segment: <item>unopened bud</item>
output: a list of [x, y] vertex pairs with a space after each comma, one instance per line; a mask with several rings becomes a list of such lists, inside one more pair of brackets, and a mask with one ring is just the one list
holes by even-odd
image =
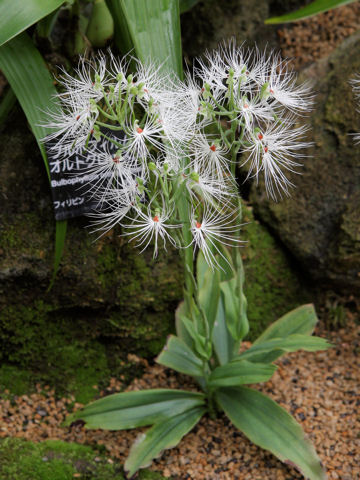
[[197, 172], [193, 172], [190, 174], [190, 178], [195, 181], [198, 182], [199, 182], [199, 178], [200, 178], [198, 173]]
[[156, 166], [154, 162], [149, 162], [148, 165], [148, 167], [150, 171], [154, 171], [156, 170]]

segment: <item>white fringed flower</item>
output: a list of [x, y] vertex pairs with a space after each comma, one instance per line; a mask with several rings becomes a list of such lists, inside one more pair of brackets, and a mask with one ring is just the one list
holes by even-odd
[[107, 76], [106, 62], [106, 58], [104, 54], [99, 52], [97, 56], [89, 60], [84, 57], [80, 57], [77, 68], [75, 70], [76, 76], [70, 75], [65, 69], [61, 68], [62, 74], [58, 80], [58, 81], [65, 89], [64, 93], [60, 93], [58, 96], [65, 103], [71, 102], [73, 97], [80, 97], [83, 99], [89, 99], [91, 98], [97, 101], [103, 98], [103, 92], [109, 83]]
[[131, 236], [131, 241], [137, 241], [136, 247], [143, 247], [141, 251], [142, 252], [147, 248], [152, 241], [154, 241], [154, 250], [153, 257], [157, 257], [159, 246], [159, 240], [163, 242], [163, 247], [166, 251], [166, 242], [169, 241], [174, 246], [176, 246], [176, 242], [169, 231], [181, 227], [181, 225], [172, 225], [167, 223], [174, 211], [169, 211], [165, 205], [161, 209], [155, 208], [152, 210], [153, 205], [149, 204], [145, 214], [140, 208], [136, 207], [135, 210], [136, 217], [132, 219], [132, 223], [129, 225], [123, 225], [123, 227], [132, 230], [123, 234]]
[[273, 55], [268, 70], [261, 75], [261, 87], [266, 86], [263, 99], [272, 100], [296, 114], [305, 113], [311, 110], [313, 102], [313, 96], [309, 82], [298, 85], [297, 80], [296, 72], [291, 69], [288, 65], [289, 61], [281, 59], [280, 55]]
[[197, 209], [192, 207], [190, 223], [190, 228], [193, 238], [192, 243], [196, 249], [201, 250], [207, 263], [213, 268], [221, 268], [217, 260], [215, 255], [220, 254], [226, 260], [219, 247], [219, 243], [230, 246], [238, 246], [242, 242], [238, 237], [240, 226], [233, 223], [236, 212], [232, 206], [228, 203], [222, 211], [217, 211], [208, 206], [204, 207], [201, 217], [197, 214]]
[[60, 104], [57, 112], [53, 112], [49, 114], [51, 121], [45, 125], [48, 128], [54, 130], [42, 140], [48, 143], [50, 149], [55, 155], [64, 156], [69, 156], [75, 152], [81, 151], [84, 147], [86, 143], [93, 133], [94, 126], [98, 115], [98, 111], [92, 104], [88, 98], [77, 95], [76, 97], [72, 97], [63, 110]]
[[300, 151], [309, 147], [311, 143], [304, 141], [300, 141], [304, 136], [308, 128], [305, 126], [295, 127], [294, 117], [289, 117], [274, 123], [268, 124], [261, 129], [259, 128], [252, 132], [247, 134], [247, 139], [249, 146], [244, 149], [250, 154], [244, 164], [249, 162], [249, 170], [248, 177], [258, 177], [259, 173], [264, 171], [266, 192], [274, 199], [283, 193], [288, 194], [288, 188], [293, 185], [285, 175], [284, 170], [290, 171], [296, 173], [295, 168], [300, 165], [296, 159], [306, 156]]

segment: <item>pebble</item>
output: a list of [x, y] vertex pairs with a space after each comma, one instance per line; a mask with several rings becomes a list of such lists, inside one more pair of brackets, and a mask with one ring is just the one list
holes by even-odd
[[[358, 395], [360, 380], [359, 344], [360, 326], [350, 321], [344, 329], [330, 333], [323, 329], [318, 334], [329, 339], [341, 350], [341, 355], [337, 355], [337, 348], [330, 349], [325, 353], [296, 352], [288, 355], [277, 362], [281, 367], [281, 374], [276, 373], [271, 381], [255, 387], [267, 394], [294, 415], [314, 445], [330, 479], [349, 480], [360, 479], [360, 421]], [[185, 437], [176, 448], [166, 450], [162, 457], [154, 461], [150, 468], [169, 478], [204, 480], [299, 480], [303, 477], [292, 468], [282, 463], [269, 453], [255, 446], [223, 416], [213, 420], [205, 416], [194, 430]], [[86, 430], [80, 425], [62, 429], [61, 424], [66, 417], [73, 398], [55, 398], [54, 392], [38, 386], [38, 392], [30, 395], [11, 396], [9, 392], [0, 401], [0, 438], [14, 436], [36, 441], [55, 439], [92, 445], [104, 445], [109, 457], [109, 464], [115, 460], [124, 462], [132, 443], [139, 434], [139, 430], [119, 431]], [[144, 376], [135, 380], [125, 389], [131, 391], [147, 388], [176, 388], [197, 391], [197, 386], [189, 381], [189, 377], [178, 375], [158, 365], [150, 365], [144, 361]], [[105, 391], [99, 393], [100, 397], [124, 388], [123, 380], [113, 378]], [[83, 405], [75, 403], [73, 409], [79, 409]], [[342, 343], [350, 346], [345, 349], [341, 348]]]

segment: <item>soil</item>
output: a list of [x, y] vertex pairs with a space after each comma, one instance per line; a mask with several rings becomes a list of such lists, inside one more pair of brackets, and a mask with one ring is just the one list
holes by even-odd
[[304, 67], [319, 59], [329, 55], [342, 41], [360, 29], [360, 3], [356, 2], [352, 4], [343, 6], [307, 19], [288, 24], [278, 30], [278, 34], [279, 44], [284, 58], [291, 58], [294, 66], [297, 69]]
[[[360, 477], [360, 422], [359, 411], [360, 401], [358, 395], [360, 379], [360, 325], [348, 312], [346, 327], [334, 332], [329, 332], [323, 328], [318, 334], [329, 339], [335, 346], [329, 350], [315, 353], [301, 352], [289, 354], [276, 362], [280, 366], [270, 382], [258, 385], [259, 389], [275, 400], [294, 416], [313, 443], [328, 474], [328, 479], [354, 480]], [[253, 445], [223, 416], [214, 421], [206, 416], [181, 442], [178, 447], [166, 451], [150, 468], [174, 479], [219, 480], [252, 480], [256, 479], [277, 480], [291, 480], [303, 478], [295, 470], [283, 464], [270, 454]], [[61, 428], [61, 424], [70, 410], [81, 408], [80, 404], [73, 405], [73, 398], [55, 398], [53, 391], [39, 389], [37, 394], [8, 397], [0, 401], [1, 437], [20, 437], [34, 441], [41, 441], [45, 439], [57, 439], [98, 446], [104, 446], [109, 456], [124, 462], [130, 446], [141, 430], [111, 432], [99, 430], [87, 430], [78, 424], [68, 428]], [[144, 360], [136, 359], [144, 364], [145, 374], [126, 387], [126, 391], [153, 388], [182, 388], [193, 391], [196, 387], [184, 376], [178, 375], [158, 365], [150, 365]], [[102, 396], [123, 390], [125, 386], [120, 380], [113, 378], [106, 390], [98, 394]]]

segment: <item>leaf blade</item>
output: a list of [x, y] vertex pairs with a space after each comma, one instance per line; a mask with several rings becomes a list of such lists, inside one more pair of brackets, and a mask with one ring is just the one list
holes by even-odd
[[245, 384], [252, 384], [266, 381], [270, 379], [277, 368], [275, 365], [270, 364], [254, 363], [244, 360], [236, 362], [232, 362], [218, 367], [210, 374], [209, 381], [210, 386], [214, 388], [235, 386]]
[[139, 442], [135, 442], [131, 448], [130, 453], [125, 463], [124, 467], [127, 472], [129, 478], [133, 476], [138, 469], [146, 467], [152, 460], [160, 454], [162, 450], [174, 447], [178, 444], [184, 435], [185, 435], [195, 426], [207, 410], [203, 407], [198, 407], [173, 417], [162, 423], [154, 425], [151, 429], [146, 432]]
[[0, 46], [13, 38], [41, 19], [60, 7], [66, 0], [26, 0], [25, 2], [20, 0], [2, 0], [0, 4]]
[[318, 320], [313, 304], [307, 304], [296, 308], [289, 312], [288, 312], [273, 323], [254, 341], [253, 345], [275, 338], [283, 338], [293, 334], [298, 334], [311, 335]]
[[203, 376], [203, 362], [195, 354], [186, 343], [176, 336], [171, 335], [168, 340], [163, 350], [157, 358], [156, 362], [181, 373], [184, 373], [196, 377]]
[[149, 390], [127, 392], [111, 395], [100, 399], [86, 406], [80, 411], [76, 412], [67, 419], [65, 425], [68, 425], [77, 420], [84, 420], [87, 428], [100, 428], [114, 430], [119, 430], [140, 427], [150, 425], [160, 421], [164, 421], [174, 415], [179, 414], [187, 410], [204, 404], [204, 397], [201, 393], [182, 391], [184, 390], [158, 389], [151, 389]]
[[285, 353], [290, 352], [294, 352], [298, 350], [303, 350], [313, 352], [320, 350], [324, 350], [331, 347], [331, 344], [327, 342], [327, 340], [320, 337], [299, 334], [295, 334], [284, 338], [275, 338], [258, 344], [254, 344], [247, 350], [239, 355], [237, 358], [233, 360], [234, 362], [246, 359], [255, 362], [271, 362], [273, 361]]
[[183, 74], [182, 66], [181, 43], [180, 16], [178, 1], [170, 0], [153, 0], [150, 2], [146, 0], [117, 0], [120, 2], [137, 55], [143, 63], [147, 63], [149, 59], [160, 62], [164, 70], [176, 73], [181, 79]]
[[319, 460], [313, 447], [305, 438], [301, 427], [291, 416], [288, 412], [271, 399], [256, 390], [244, 387], [222, 389], [216, 392], [216, 397], [221, 407], [232, 422], [241, 431], [255, 444], [271, 452], [283, 462], [288, 462], [296, 466], [303, 474], [307, 478], [311, 480], [325, 480], [326, 477]]
[[284, 23], [296, 21], [304, 19], [318, 14], [347, 4], [352, 3], [357, 0], [316, 0], [308, 5], [303, 7], [296, 11], [291, 13], [280, 16], [270, 18], [265, 21], [265, 24], [271, 24]]

